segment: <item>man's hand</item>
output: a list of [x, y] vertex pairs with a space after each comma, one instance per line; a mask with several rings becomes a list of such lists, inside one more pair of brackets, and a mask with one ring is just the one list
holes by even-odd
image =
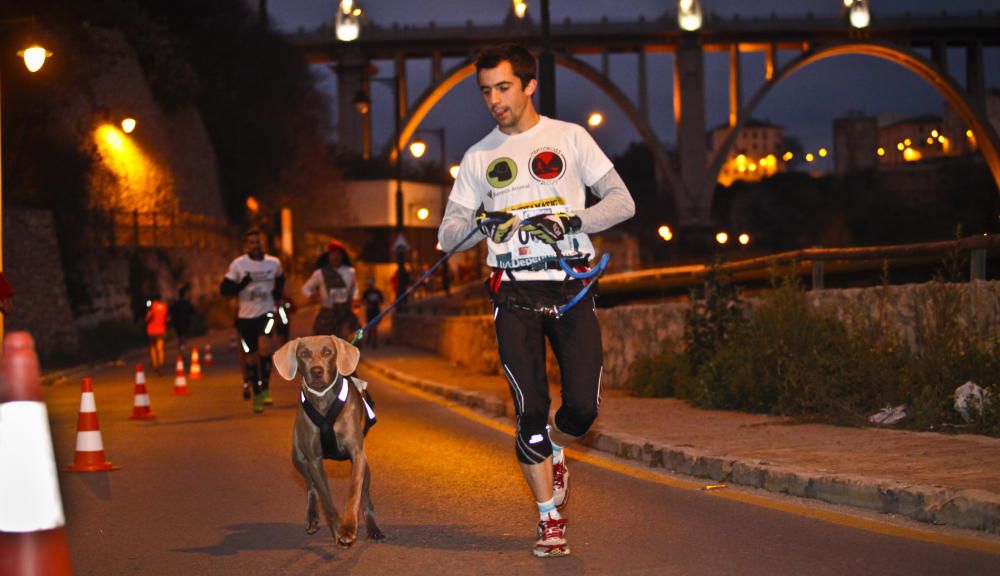
[[564, 238], [566, 234], [578, 231], [581, 225], [579, 217], [561, 213], [540, 215], [526, 219], [521, 225], [521, 229], [550, 245], [555, 244]]
[[252, 280], [250, 273], [246, 273], [239, 283], [238, 286], [238, 291], [240, 291], [250, 284]]
[[489, 238], [495, 243], [502, 243], [507, 241], [517, 229], [522, 220], [509, 212], [497, 211], [488, 212], [480, 208], [476, 215], [476, 222], [481, 232]]

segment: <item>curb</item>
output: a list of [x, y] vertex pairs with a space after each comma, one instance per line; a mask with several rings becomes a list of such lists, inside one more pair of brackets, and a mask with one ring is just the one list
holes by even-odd
[[[735, 484], [788, 495], [904, 516], [920, 521], [1000, 534], [1000, 495], [982, 490], [902, 483], [897, 481], [844, 474], [822, 474], [799, 468], [773, 465], [764, 460], [725, 458], [682, 447], [652, 443], [636, 436], [595, 426], [580, 442], [586, 446], [624, 459], [642, 462], [653, 468], [660, 468], [676, 473], [717, 482]], [[513, 407], [493, 395], [469, 391], [413, 376], [363, 357], [361, 362], [366, 368], [406, 385], [438, 395], [493, 416], [513, 417]]]

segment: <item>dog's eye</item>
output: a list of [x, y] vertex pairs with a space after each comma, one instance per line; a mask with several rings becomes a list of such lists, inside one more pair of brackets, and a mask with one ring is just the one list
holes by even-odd
[[300, 351], [298, 355], [303, 358], [307, 358], [311, 357], [311, 351], [307, 349], [303, 349], [305, 350]]
[[332, 350], [329, 348], [324, 347], [322, 351], [323, 356], [328, 356], [332, 355]]

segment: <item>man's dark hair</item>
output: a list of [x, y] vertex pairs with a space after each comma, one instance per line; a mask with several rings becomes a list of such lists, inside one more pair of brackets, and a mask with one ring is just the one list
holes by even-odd
[[522, 88], [526, 87], [529, 82], [537, 77], [537, 66], [535, 57], [525, 48], [516, 44], [501, 44], [485, 48], [477, 55], [476, 66], [477, 77], [481, 70], [495, 68], [503, 61], [508, 61], [511, 65], [513, 72], [522, 82]]

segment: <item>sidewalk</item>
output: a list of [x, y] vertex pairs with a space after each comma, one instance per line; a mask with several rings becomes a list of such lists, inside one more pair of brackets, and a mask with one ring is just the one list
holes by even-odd
[[[583, 443], [597, 450], [719, 483], [739, 484], [787, 494], [903, 515], [922, 521], [1000, 533], [1000, 439], [970, 435], [956, 435], [869, 428], [850, 428], [816, 424], [792, 424], [786, 418], [693, 408], [676, 399], [631, 398], [624, 391], [604, 389], [599, 419]], [[392, 346], [362, 350], [362, 371], [369, 370], [497, 416], [514, 416], [506, 380], [502, 376], [477, 374], [423, 350]]]

